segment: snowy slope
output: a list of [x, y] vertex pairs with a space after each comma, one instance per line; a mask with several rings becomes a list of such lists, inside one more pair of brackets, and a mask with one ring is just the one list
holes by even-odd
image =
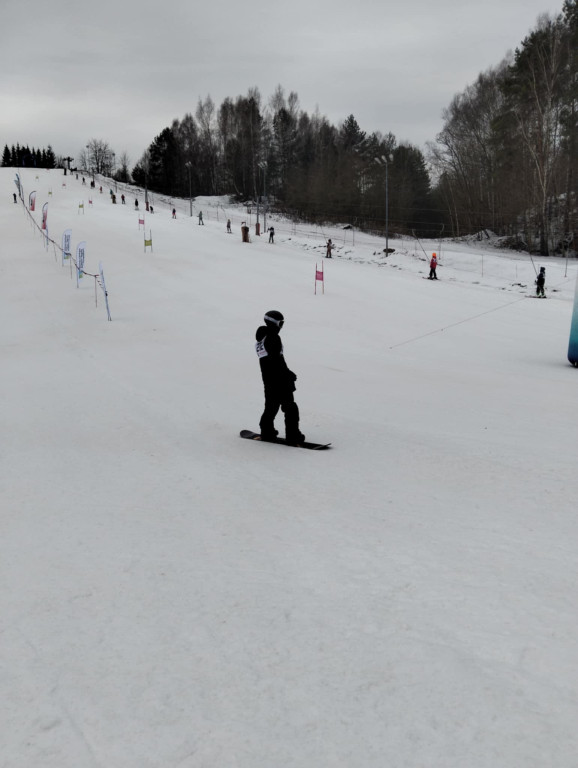
[[[359, 768], [570, 768], [576, 766], [578, 657], [575, 587], [577, 574], [576, 461], [577, 372], [565, 361], [577, 264], [547, 260], [548, 301], [529, 300], [535, 272], [528, 257], [497, 252], [484, 245], [392, 240], [396, 254], [379, 256], [384, 240], [337, 229], [310, 228], [274, 218], [276, 244], [253, 235], [251, 244], [241, 243], [240, 224], [246, 218], [254, 232], [255, 214], [209, 199], [178, 203], [176, 221], [169, 214], [174, 201], [155, 199], [155, 215], [145, 217], [155, 250], [145, 252], [131, 195], [126, 206], [111, 204], [107, 186], [93, 195], [72, 176], [21, 169], [25, 195], [37, 189], [36, 223], [47, 200], [49, 235], [59, 242], [64, 228], [87, 242], [86, 271], [95, 274], [102, 260], [110, 297], [112, 323], [90, 277], [79, 288], [52, 245], [48, 250], [12, 197], [14, 170], [0, 169], [0, 221], [1, 481], [2, 766], [8, 768], [312, 768], [344, 766]], [[333, 441], [333, 450], [318, 454], [239, 440], [239, 429], [257, 427], [263, 395], [253, 345], [254, 331], [268, 309], [280, 309], [287, 317], [283, 337], [288, 364], [296, 371], [302, 429], [310, 440]], [[326, 235], [338, 242], [337, 258], [325, 261], [326, 293], [313, 295], [315, 263], [321, 260]], [[441, 254], [438, 284], [423, 279], [433, 250]]]

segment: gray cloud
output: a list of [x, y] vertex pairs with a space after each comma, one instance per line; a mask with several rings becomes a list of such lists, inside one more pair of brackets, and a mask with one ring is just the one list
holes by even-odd
[[3, 22], [0, 31], [0, 146], [19, 142], [36, 146], [51, 144], [57, 153], [76, 155], [92, 137], [106, 139], [117, 153], [127, 150], [135, 163], [151, 140], [174, 119], [194, 111], [199, 98], [210, 94], [218, 106], [225, 97], [234, 98], [256, 85], [266, 102], [278, 84], [299, 94], [301, 108], [311, 113], [316, 107], [336, 125], [352, 112], [364, 130], [390, 132], [421, 147], [441, 130], [441, 110], [481, 72], [497, 64], [534, 26], [540, 12], [559, 13], [563, 3], [550, 0], [490, 0], [482, 4], [450, 0], [401, 2], [298, 0], [280, 5], [262, 0], [247, 0], [243, 3], [174, 0], [170, 3], [103, 0], [97, 5], [58, 0], [49, 2], [10, 0], [2, 4]]

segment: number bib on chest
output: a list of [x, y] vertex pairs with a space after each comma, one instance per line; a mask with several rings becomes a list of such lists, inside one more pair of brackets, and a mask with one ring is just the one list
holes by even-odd
[[[268, 356], [268, 353], [265, 347], [265, 341], [267, 337], [265, 337], [260, 341], [256, 342], [255, 347], [258, 358], [263, 358]], [[281, 343], [281, 355], [283, 355], [283, 347]]]

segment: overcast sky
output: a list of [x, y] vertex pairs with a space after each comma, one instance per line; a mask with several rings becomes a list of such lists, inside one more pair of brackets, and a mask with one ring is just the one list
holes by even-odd
[[390, 133], [423, 149], [442, 127], [441, 113], [455, 95], [475, 80], [478, 74], [498, 64], [534, 27], [540, 13], [560, 14], [563, 0], [396, 0], [291, 0], [281, 3], [271, 0], [170, 0], [97, 0], [0, 0], [0, 148], [17, 143], [43, 147], [51, 144], [57, 154], [76, 156], [91, 138], [106, 140], [117, 155], [126, 150], [134, 165], [153, 138], [175, 119], [195, 110], [198, 100], [210, 94], [218, 108], [225, 97], [235, 98], [257, 85], [265, 104], [278, 85], [298, 93], [300, 108], [311, 114], [318, 108], [335, 126], [352, 113], [364, 131]]

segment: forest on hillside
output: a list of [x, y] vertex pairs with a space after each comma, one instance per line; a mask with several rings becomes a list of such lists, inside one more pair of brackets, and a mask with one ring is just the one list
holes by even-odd
[[[578, 176], [578, 0], [564, 0], [562, 11], [556, 16], [542, 15], [517, 49], [454, 96], [442, 115], [443, 129], [423, 150], [408, 143], [399, 143], [391, 132], [365, 132], [352, 114], [336, 126], [318, 112], [310, 114], [300, 108], [298, 95], [279, 86], [267, 100], [256, 87], [217, 106], [210, 96], [198, 101], [195, 111], [176, 118], [155, 137], [132, 170], [126, 152], [117, 157], [105, 141], [91, 139], [77, 160], [82, 169], [137, 183], [153, 191], [179, 197], [225, 194], [246, 202], [261, 202], [296, 219], [353, 225], [368, 230], [423, 236], [459, 236], [490, 231], [508, 238], [512, 247], [547, 254], [576, 249]], [[4, 149], [3, 164], [21, 165], [54, 162], [47, 151], [24, 153], [20, 146]]]
[[436, 180], [436, 191], [451, 231], [455, 235], [489, 229], [499, 234], [511, 236], [513, 246], [536, 251], [543, 255], [563, 251], [570, 246], [576, 251], [578, 184], [578, 6], [577, 0], [566, 0], [561, 14], [554, 18], [543, 16], [513, 55], [479, 77], [474, 84], [455, 96], [443, 115], [444, 125], [435, 144], [430, 144], [428, 159]]
[[443, 127], [435, 142], [429, 142], [426, 156], [418, 147], [398, 142], [393, 134], [366, 133], [351, 114], [337, 127], [317, 112], [311, 115], [300, 109], [298, 95], [279, 86], [266, 103], [256, 87], [235, 99], [227, 98], [217, 107], [209, 96], [198, 101], [195, 113], [173, 121], [151, 143], [131, 173], [136, 183], [170, 195], [231, 194], [242, 200], [264, 200], [278, 210], [301, 219], [342, 223], [379, 231], [387, 225], [391, 232], [434, 236], [440, 234], [457, 236], [486, 231], [511, 237], [512, 246], [547, 254], [562, 250], [572, 242], [576, 223], [578, 147], [578, 0], [565, 0], [562, 12], [555, 17], [544, 15], [514, 53], [456, 95], [443, 113]]
[[9, 147], [5, 145], [2, 155], [1, 166], [6, 167], [29, 167], [49, 169], [57, 167], [57, 159], [50, 145], [46, 148], [38, 149], [27, 146], [22, 146], [18, 143]]

